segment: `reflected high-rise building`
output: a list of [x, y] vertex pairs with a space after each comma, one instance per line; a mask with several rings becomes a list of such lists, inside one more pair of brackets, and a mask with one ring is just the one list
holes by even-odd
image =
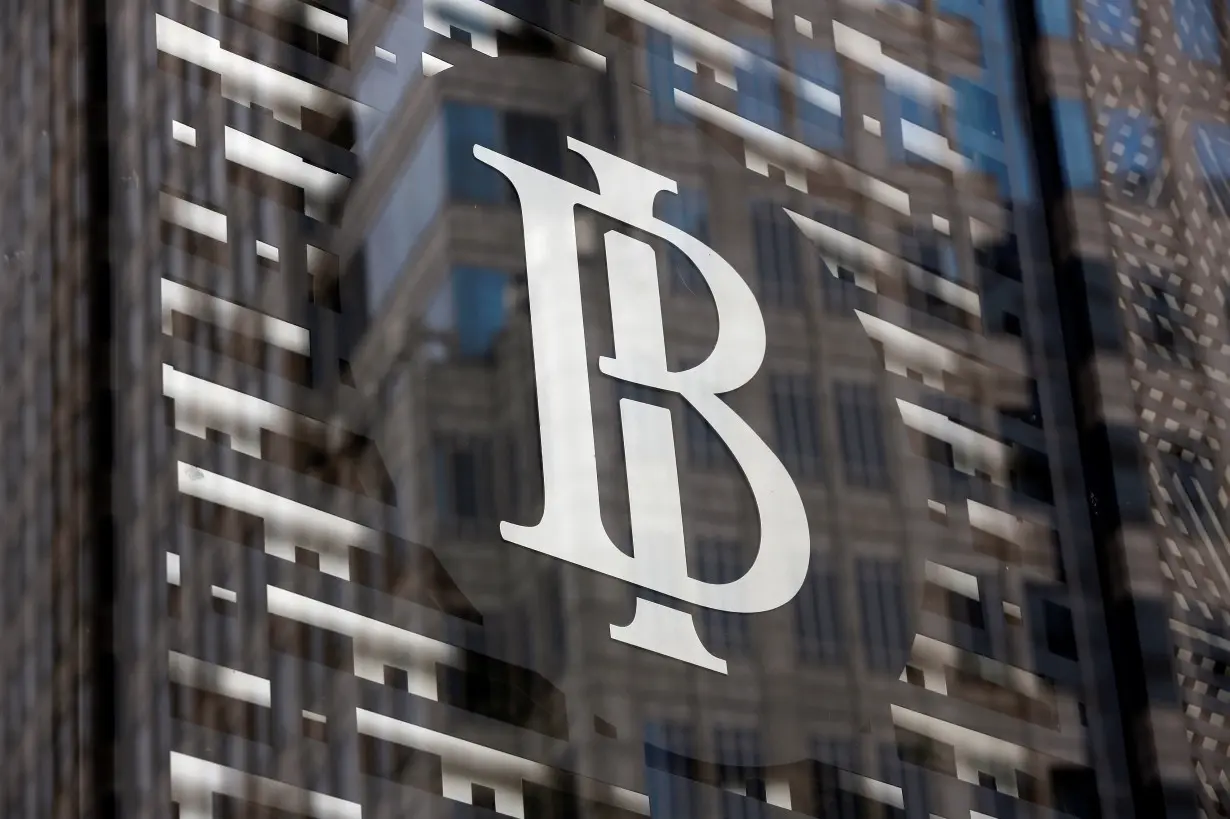
[[[13, 5], [5, 141], [15, 162], [2, 178], [18, 215], [4, 229], [6, 358], [4, 517], [6, 642], [0, 803], [8, 816], [502, 816], [1153, 817], [1224, 800], [1218, 740], [1220, 508], [1214, 404], [1216, 316], [1178, 298], [1220, 302], [1214, 250], [1224, 209], [1217, 25], [1198, 3], [1037, 2], [966, 0], [795, 3], [518, 0], [116, 0]], [[681, 604], [505, 542], [500, 524], [534, 525], [543, 511], [543, 448], [534, 326], [523, 214], [511, 185], [474, 155], [477, 145], [589, 190], [597, 183], [570, 138], [663, 175], [678, 187], [654, 200], [655, 215], [720, 253], [754, 291], [767, 333], [765, 362], [753, 380], [722, 397], [788, 471], [806, 509], [812, 558], [800, 592], [787, 606], [753, 616], [686, 607], [725, 675], [611, 639], [641, 600]], [[614, 353], [608, 235], [621, 232], [654, 247], [668, 367], [687, 370], [709, 356], [721, 321], [703, 275], [674, 247], [594, 211], [578, 209], [575, 226], [602, 529], [622, 551], [634, 550], [624, 435], [635, 404], [670, 410], [689, 574], [712, 584], [732, 583], [757, 560], [762, 512], [727, 445], [681, 396], [604, 375], [597, 361]], [[1133, 276], [1124, 265], [1169, 283], [1132, 313]], [[1130, 439], [1153, 446], [1149, 470], [1124, 455]], [[1167, 127], [1149, 130], [1150, 99]]]
[[[1132, 810], [1073, 424], [1070, 390], [1019, 74], [1012, 7], [989, 4], [927, 12], [900, 4], [796, 10], [620, 3], [506, 8], [557, 36], [527, 29], [488, 6], [442, 3], [428, 8], [426, 33], [410, 3], [384, 23], [401, 80], [372, 56], [355, 89], [359, 102], [391, 101], [386, 118], [374, 116], [364, 178], [348, 195], [348, 237], [365, 266], [371, 325], [351, 358], [357, 385], [374, 399], [373, 438], [394, 480], [405, 536], [429, 545], [487, 621], [486, 639], [547, 677], [564, 694], [569, 742], [561, 767], [593, 779], [622, 782], [604, 748], [644, 744], [699, 761], [677, 768], [650, 754], [644, 789], [665, 815], [747, 810], [728, 804], [732, 789], [752, 800], [824, 815], [789, 764], [812, 758], [867, 776], [868, 810], [942, 816], [1000, 812], [1017, 801], [1064, 815], [1126, 815]], [[696, 613], [705, 647], [730, 663], [722, 679], [611, 641], [609, 628], [631, 620], [635, 590], [530, 554], [501, 540], [499, 522], [534, 524], [542, 510], [541, 450], [522, 215], [511, 187], [472, 155], [475, 143], [586, 187], [594, 184], [566, 137], [633, 160], [678, 182], [678, 193], [657, 198], [657, 215], [711, 245], [751, 283], [766, 318], [769, 349], [762, 374], [726, 398], [787, 466], [805, 498], [814, 552], [811, 574], [793, 605], [761, 616]], [[758, 514], [731, 454], [682, 399], [602, 375], [596, 361], [613, 351], [604, 234], [619, 224], [584, 210], [576, 218], [595, 436], [606, 533], [631, 548], [619, 400], [667, 406], [674, 417], [690, 572], [713, 583], [735, 580], [753, 561]], [[669, 365], [683, 370], [709, 355], [718, 322], [703, 278], [664, 242], [656, 253]], [[512, 799], [509, 782], [491, 778], [452, 786], [462, 800]], [[518, 752], [530, 755], [538, 740], [526, 734]]]
[[1115, 666], [1129, 754], [1137, 763], [1132, 784], [1138, 808], [1156, 816], [1225, 816], [1230, 809], [1225, 733], [1227, 640], [1226, 500], [1224, 455], [1226, 312], [1227, 122], [1224, 9], [1208, 2], [1065, 2], [1039, 3], [1024, 42], [1041, 157], [1054, 168], [1045, 178], [1053, 263], [1065, 283], [1062, 310], [1094, 531], [1115, 637]]

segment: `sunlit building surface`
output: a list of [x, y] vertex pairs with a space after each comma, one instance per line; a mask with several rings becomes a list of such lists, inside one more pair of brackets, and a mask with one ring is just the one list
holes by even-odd
[[[1044, 817], [1219, 816], [1227, 799], [1220, 689], [1226, 648], [1224, 498], [1220, 474], [1221, 242], [1230, 165], [1217, 17], [1202, 3], [987, 0], [663, 3], [445, 0], [114, 0], [86, 13], [77, 3], [15, 4], [5, 36], [50, 46], [5, 75], [10, 166], [0, 179], [21, 217], [4, 225], [5, 431], [5, 613], [2, 799], [6, 816], [478, 817]], [[768, 347], [758, 375], [722, 397], [788, 471], [805, 507], [812, 559], [800, 592], [785, 606], [750, 615], [693, 607], [506, 542], [500, 524], [534, 525], [544, 511], [544, 429], [537, 396], [540, 328], [526, 262], [544, 246], [508, 182], [475, 155], [476, 145], [591, 190], [597, 183], [576, 144], [617, 156], [677, 183], [654, 200], [655, 216], [715, 249], [751, 287], [764, 320]], [[584, 207], [574, 221], [602, 529], [618, 548], [641, 556], [629, 523], [642, 502], [625, 455], [640, 405], [670, 410], [689, 575], [727, 585], [756, 565], [763, 510], [733, 452], [685, 399], [604, 374], [598, 359], [616, 354], [611, 231], [652, 245], [669, 368], [684, 371], [708, 358], [722, 322], [706, 279], [676, 246]], [[686, 610], [719, 672], [613, 639], [640, 601]]]

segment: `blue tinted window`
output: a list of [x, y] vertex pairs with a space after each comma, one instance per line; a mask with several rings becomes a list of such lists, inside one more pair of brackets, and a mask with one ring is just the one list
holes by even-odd
[[668, 35], [649, 29], [646, 42], [650, 88], [655, 119], [665, 122], [682, 123], [687, 121], [687, 117], [675, 104], [675, 89], [692, 94], [694, 77], [693, 73], [675, 63], [672, 39]]
[[738, 45], [762, 58], [747, 66], [736, 68], [735, 75], [737, 86], [737, 113], [745, 119], [775, 131], [782, 130], [782, 117], [780, 89], [773, 68], [773, 41], [768, 38], [745, 38], [738, 41]]
[[1088, 16], [1086, 32], [1090, 38], [1116, 47], [1136, 47], [1140, 23], [1133, 0], [1083, 0], [1085, 11]]
[[958, 126], [967, 128], [997, 140], [1003, 140], [1003, 127], [999, 109], [999, 101], [995, 94], [975, 81], [964, 78], [957, 78], [952, 81], [952, 87], [956, 95], [956, 114]]
[[500, 139], [499, 117], [496, 110], [483, 106], [449, 102], [444, 105], [447, 143], [447, 157], [450, 193], [454, 198], [475, 202], [500, 202], [503, 197], [504, 187], [498, 172], [477, 160], [473, 154], [473, 146], [480, 145], [498, 151]]
[[938, 8], [941, 13], [975, 19], [983, 10], [983, 0], [938, 0]]
[[1003, 139], [1004, 133], [998, 97], [982, 84], [967, 78], [954, 78], [951, 83], [956, 99], [956, 141], [958, 148], [976, 171], [989, 175], [997, 181], [1001, 197], [1007, 198], [1010, 194], [1009, 175], [1005, 159], [1006, 151]]
[[1039, 26], [1042, 33], [1048, 36], [1060, 38], [1069, 38], [1073, 35], [1071, 0], [1035, 0]]
[[505, 325], [505, 291], [507, 284], [507, 274], [502, 271], [482, 268], [459, 267], [454, 269], [452, 277], [454, 309], [460, 354], [469, 357], [482, 357], [490, 354], [494, 341]]
[[884, 113], [883, 132], [892, 158], [898, 161], [908, 160], [919, 162], [927, 162], [928, 160], [910, 150], [911, 139], [904, 133], [905, 127], [902, 123], [910, 123], [935, 133], [941, 133], [940, 113], [932, 106], [915, 98], [907, 93], [886, 87], [884, 94]]
[[798, 112], [802, 140], [811, 147], [830, 150], [840, 148], [843, 143], [841, 105], [841, 73], [835, 54], [829, 51], [812, 48], [800, 47], [795, 52], [795, 72], [800, 78], [798, 93]]
[[1000, 195], [1006, 199], [1009, 195], [1011, 190], [1007, 165], [1001, 160], [983, 153], [975, 153], [970, 157], [974, 166], [978, 171], [991, 177], [996, 181], [999, 189]]
[[1211, 5], [1210, 0], [1173, 0], [1173, 22], [1179, 44], [1183, 52], [1194, 60], [1220, 62], [1219, 47], [1219, 31]]
[[1092, 146], [1088, 119], [1083, 99], [1055, 99], [1053, 103], [1061, 161], [1067, 187], [1074, 190], [1087, 189], [1095, 185], [1097, 180], [1097, 172]]

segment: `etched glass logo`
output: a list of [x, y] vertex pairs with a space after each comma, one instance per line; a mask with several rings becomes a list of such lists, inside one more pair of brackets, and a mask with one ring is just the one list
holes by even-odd
[[[477, 145], [473, 155], [508, 178], [519, 196], [524, 227], [531, 327], [540, 419], [545, 506], [540, 522], [530, 527], [501, 522], [501, 537], [510, 542], [695, 606], [734, 613], [763, 613], [789, 603], [804, 583], [810, 556], [810, 536], [802, 498], [787, 470], [757, 433], [718, 396], [745, 385], [762, 366], [766, 345], [764, 319], [754, 294], [740, 275], [712, 249], [685, 232], [653, 216], [656, 195], [677, 190], [674, 181], [572, 138], [568, 147], [587, 161], [598, 179], [598, 194]], [[675, 393], [689, 403], [724, 442], [748, 481], [761, 523], [757, 559], [739, 580], [723, 584], [705, 583], [688, 575], [677, 465], [669, 410], [629, 399], [620, 401], [634, 554], [627, 555], [612, 542], [602, 523], [575, 225], [576, 207], [586, 207], [672, 243], [696, 266], [712, 293], [718, 313], [718, 338], [708, 358], [690, 369], [674, 372], [668, 369], [655, 256], [652, 246], [613, 230], [605, 235], [615, 355], [598, 360], [601, 373], [638, 385]], [[690, 614], [640, 597], [631, 624], [611, 627], [611, 638], [725, 674], [726, 662], [703, 647]]]

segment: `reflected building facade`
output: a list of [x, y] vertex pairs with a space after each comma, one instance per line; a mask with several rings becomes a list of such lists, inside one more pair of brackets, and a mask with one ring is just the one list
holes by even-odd
[[1157, 816], [1223, 816], [1230, 810], [1224, 737], [1226, 648], [1225, 555], [1224, 375], [1226, 166], [1225, 10], [1205, 2], [1112, 3], [1074, 2], [1039, 3], [1025, 43], [1041, 154], [1055, 169], [1047, 178], [1052, 259], [1066, 285], [1063, 307], [1085, 467], [1089, 477], [1090, 509], [1115, 636], [1116, 661], [1129, 753], [1137, 762], [1133, 784], [1137, 804]]
[[[902, 4], [800, 11], [614, 4], [513, 10], [562, 36], [564, 43], [460, 4], [428, 12], [426, 76], [405, 80], [372, 148], [371, 173], [350, 191], [351, 257], [365, 257], [372, 324], [352, 358], [359, 387], [380, 396], [376, 440], [393, 477], [408, 538], [433, 545], [451, 575], [495, 625], [487, 637], [549, 677], [567, 696], [570, 769], [596, 779], [615, 776], [600, 749], [610, 737], [700, 760], [659, 777], [651, 760], [644, 789], [667, 812], [732, 810], [722, 789], [807, 812], [817, 803], [787, 785], [789, 762], [811, 757], [880, 781], [904, 815], [995, 813], [1017, 800], [1065, 815], [1128, 815], [1130, 805], [1109, 654], [1071, 421], [1072, 405], [1029, 135], [1025, 130], [1011, 7], [951, 5], [934, 13]], [[632, 159], [679, 182], [679, 193], [656, 201], [660, 217], [710, 244], [750, 281], [764, 310], [770, 345], [763, 375], [727, 397], [795, 476], [807, 504], [816, 558], [798, 602], [768, 616], [697, 614], [706, 647], [732, 662], [729, 688], [607, 640], [609, 626], [630, 620], [632, 591], [525, 554], [500, 540], [498, 522], [534, 523], [543, 504], [522, 218], [510, 187], [471, 155], [476, 143], [582, 185], [592, 185], [565, 135]], [[630, 547], [618, 403], [623, 398], [670, 408], [674, 414], [691, 572], [728, 583], [749, 567], [757, 522], [736, 463], [681, 399], [607, 378], [594, 367], [589, 376], [607, 533]], [[704, 281], [678, 252], [661, 245], [657, 257], [670, 365], [685, 369], [706, 356], [717, 328]], [[588, 349], [595, 360], [612, 347], [602, 234], [618, 225], [586, 212], [577, 216]], [[399, 54], [425, 46], [407, 35], [381, 46]], [[399, 15], [410, 32], [417, 8]], [[602, 54], [600, 68], [581, 48]]]
[[[1109, 295], [1140, 260], [1183, 233], [1183, 268], [1216, 277], [1213, 250], [1223, 182], [1215, 76], [1194, 69], [1176, 134], [1157, 141], [1123, 90], [1146, 84], [1103, 33], [1133, 15], [1116, 3], [1015, 5], [1007, 0], [793, 4], [429, 0], [238, 2], [112, 0], [87, 13], [71, 3], [21, 7], [16, 26], [81, 72], [84, 93], [40, 108], [54, 137], [49, 162], [22, 163], [3, 177], [13, 201], [42, 186], [60, 196], [41, 209], [57, 242], [30, 224], [5, 229], [6, 264], [25, 278], [5, 293], [7, 366], [24, 392], [0, 406], [11, 453], [48, 434], [52, 449], [5, 460], [6, 560], [5, 612], [24, 623], [26, 641], [8, 649], [6, 692], [55, 689], [50, 714], [5, 713], [4, 804], [12, 814], [229, 816], [672, 816], [1114, 817], [1175, 815], [1202, 776], [1206, 815], [1215, 815], [1219, 718], [1208, 687], [1218, 676], [1214, 567], [1171, 564], [1221, 536], [1213, 440], [1172, 413], [1216, 425], [1217, 410], [1182, 397], [1163, 419], [1149, 378], [1177, 380], [1206, 344], [1172, 287], [1141, 308], [1142, 330]], [[473, 155], [476, 144], [586, 188], [596, 184], [569, 137], [663, 174], [679, 187], [655, 200], [656, 216], [714, 248], [750, 283], [764, 316], [769, 348], [760, 374], [723, 398], [786, 466], [805, 504], [814, 555], [800, 595], [768, 614], [693, 611], [705, 647], [730, 665], [722, 676], [609, 639], [647, 593], [504, 543], [499, 523], [534, 524], [543, 507], [540, 425], [523, 216], [511, 186]], [[603, 527], [620, 549], [632, 549], [620, 401], [665, 407], [672, 415], [690, 574], [712, 583], [731, 583], [755, 561], [760, 513], [728, 448], [681, 397], [607, 377], [596, 362], [614, 350], [604, 235], [627, 226], [581, 209], [576, 228]], [[720, 321], [703, 277], [674, 247], [638, 233], [654, 247], [670, 367], [685, 370], [708, 356]], [[1205, 22], [1148, 8], [1177, 34], [1169, 55], [1207, 64], [1218, 51]], [[38, 597], [79, 602], [43, 636]], [[1154, 360], [1127, 352], [1186, 338], [1191, 350]], [[75, 712], [54, 674], [75, 678], [91, 706]], [[1144, 430], [1151, 472], [1120, 452]], [[75, 362], [45, 401], [51, 355]], [[25, 106], [36, 78], [19, 74], [5, 98]], [[27, 258], [52, 254], [50, 296]], [[80, 762], [59, 763], [35, 748], [81, 748]], [[42, 157], [29, 123], [12, 154]], [[1146, 706], [1163, 676], [1171, 689], [1169, 706]], [[1213, 581], [1213, 597], [1169, 593]], [[54, 85], [72, 74], [32, 63]], [[48, 787], [45, 769], [82, 788]], [[48, 328], [22, 317], [46, 308]]]

